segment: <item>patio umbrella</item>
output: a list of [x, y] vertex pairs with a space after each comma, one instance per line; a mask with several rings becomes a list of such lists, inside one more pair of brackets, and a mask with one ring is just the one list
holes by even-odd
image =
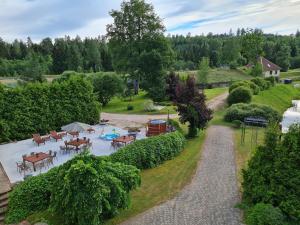
[[91, 126], [87, 124], [78, 122], [73, 122], [73, 123], [63, 126], [60, 128], [64, 131], [70, 132], [72, 131], [76, 131], [81, 132], [86, 130], [90, 128], [91, 128]]

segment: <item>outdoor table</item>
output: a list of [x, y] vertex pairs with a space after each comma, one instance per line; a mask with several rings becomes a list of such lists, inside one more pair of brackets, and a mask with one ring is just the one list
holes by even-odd
[[67, 132], [74, 137], [78, 137], [79, 136], [79, 132], [77, 131], [69, 131], [71, 132]]
[[70, 141], [65, 144], [68, 145], [75, 146], [76, 148], [76, 150], [78, 150], [80, 145], [85, 144], [86, 144], [90, 141], [87, 139], [77, 139]]
[[123, 136], [113, 139], [113, 142], [117, 142], [122, 143], [126, 145], [131, 142], [134, 141], [134, 137], [132, 136]]
[[36, 163], [45, 159], [46, 159], [50, 157], [50, 154], [45, 153], [41, 152], [39, 153], [34, 154], [36, 155], [31, 155], [23, 158], [23, 160], [28, 162], [32, 163], [34, 171], [36, 171], [35, 163]]

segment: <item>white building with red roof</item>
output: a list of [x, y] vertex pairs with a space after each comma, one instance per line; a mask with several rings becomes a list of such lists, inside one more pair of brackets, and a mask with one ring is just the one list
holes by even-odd
[[263, 75], [265, 78], [270, 77], [274, 77], [279, 78], [280, 74], [280, 72], [282, 68], [263, 57], [259, 57], [259, 62], [262, 66]]

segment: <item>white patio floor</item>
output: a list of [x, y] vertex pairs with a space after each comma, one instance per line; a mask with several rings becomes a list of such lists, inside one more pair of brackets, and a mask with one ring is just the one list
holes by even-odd
[[[12, 184], [13, 183], [23, 180], [24, 173], [20, 174], [17, 170], [16, 162], [22, 161], [22, 155], [26, 154], [30, 154], [32, 152], [47, 152], [50, 150], [57, 151], [57, 158], [54, 162], [53, 166], [49, 168], [45, 168], [41, 170], [35, 171], [37, 172], [29, 171], [25, 173], [35, 175], [46, 172], [53, 167], [60, 165], [73, 158], [77, 154], [73, 150], [71, 154], [62, 154], [59, 150], [59, 146], [64, 145], [64, 140], [70, 140], [72, 137], [68, 135], [62, 140], [55, 142], [55, 140], [47, 141], [45, 145], [38, 146], [30, 139], [25, 140], [7, 144], [0, 145], [0, 160]], [[104, 134], [111, 133], [113, 132], [113, 128], [114, 130], [121, 135], [126, 135], [127, 131], [116, 127], [110, 126], [103, 126], [97, 125], [92, 127], [97, 131], [94, 133], [90, 134], [86, 132], [80, 133], [80, 137], [86, 137], [91, 139], [92, 145], [91, 153], [97, 156], [109, 155], [116, 151], [115, 149], [111, 147], [111, 141], [105, 141], [99, 138], [100, 134], [104, 129]], [[137, 136], [137, 139], [145, 138], [145, 130], [141, 130], [143, 131]]]

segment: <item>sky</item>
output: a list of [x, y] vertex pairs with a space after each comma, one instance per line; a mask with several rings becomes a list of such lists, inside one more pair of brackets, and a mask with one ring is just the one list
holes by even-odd
[[[145, 1], [153, 4], [156, 12], [163, 20], [163, 22], [167, 29], [166, 34], [185, 34], [198, 35], [210, 33], [228, 33], [231, 28], [234, 32], [237, 28], [260, 28], [266, 33], [288, 34], [295, 33], [297, 29], [300, 29], [300, 0], [151, 0]], [[15, 39], [26, 39], [29, 35], [33, 41], [39, 41], [43, 38], [48, 37], [54, 38], [68, 35], [72, 37], [78, 35], [81, 37], [95, 37], [106, 34], [106, 25], [112, 22], [109, 12], [113, 9], [120, 10], [120, 4], [122, 0], [0, 0], [0, 37], [7, 41], [11, 41]]]

